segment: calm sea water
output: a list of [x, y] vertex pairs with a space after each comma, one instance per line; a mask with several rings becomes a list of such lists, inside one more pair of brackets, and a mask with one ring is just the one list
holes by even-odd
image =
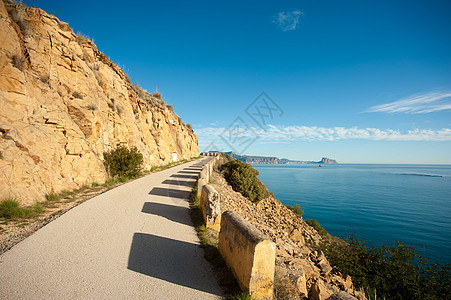
[[415, 246], [419, 252], [430, 258], [432, 262], [451, 263], [451, 166], [447, 165], [361, 165], [353, 164], [323, 165], [320, 169], [317, 165], [253, 165], [260, 173], [259, 178], [282, 203], [293, 205], [298, 203], [305, 212], [303, 217], [305, 220], [310, 218], [315, 219], [333, 236], [347, 237], [354, 233], [357, 238], [367, 240], [371, 245], [392, 244], [399, 240], [406, 244]]

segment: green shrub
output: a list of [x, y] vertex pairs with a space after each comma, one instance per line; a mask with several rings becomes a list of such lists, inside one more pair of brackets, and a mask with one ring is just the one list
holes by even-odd
[[106, 181], [105, 182], [103, 185], [103, 186], [108, 187], [113, 185], [119, 182], [118, 181], [117, 179], [110, 179]]
[[242, 292], [238, 293], [230, 297], [230, 300], [252, 300], [252, 299], [251, 295], [247, 292]]
[[32, 206], [32, 210], [37, 213], [40, 213], [44, 211], [44, 208], [42, 204], [41, 203], [37, 203]]
[[86, 42], [89, 42], [90, 41], [89, 37], [85, 35], [82, 33], [78, 32], [76, 35], [76, 42], [80, 45], [81, 45]]
[[128, 177], [132, 178], [138, 176], [142, 170], [143, 157], [136, 147], [129, 149], [127, 147], [119, 145], [117, 148], [108, 152], [104, 152], [104, 164], [110, 176], [114, 178], [117, 177]]
[[295, 204], [294, 206], [291, 206], [287, 204], [285, 204], [285, 206], [295, 213], [297, 215], [301, 217], [304, 213], [303, 209], [302, 211], [299, 204]]
[[326, 231], [323, 227], [320, 226], [319, 222], [313, 219], [309, 219], [305, 222], [307, 222], [307, 224], [314, 228], [321, 236], [325, 236], [327, 232]]
[[92, 182], [91, 185], [92, 187], [96, 187], [100, 186], [100, 184], [96, 182]]
[[0, 217], [8, 219], [25, 218], [33, 217], [35, 215], [33, 209], [21, 208], [20, 205], [18, 201], [12, 198], [6, 198], [0, 202]]
[[267, 192], [263, 185], [257, 177], [257, 175], [260, 173], [250, 165], [246, 163], [242, 162], [238, 160], [233, 160], [221, 166], [221, 168], [224, 172], [224, 176], [228, 183], [232, 186], [233, 190], [239, 192], [248, 199], [253, 202], [258, 202], [265, 196]]
[[59, 195], [55, 193], [51, 192], [47, 194], [45, 195], [47, 196], [45, 196], [48, 201], [56, 201], [60, 199], [60, 195]]
[[400, 242], [393, 246], [368, 247], [365, 241], [358, 240], [351, 237], [347, 243], [339, 243], [324, 242], [321, 246], [323, 251], [337, 271], [351, 276], [354, 284], [358, 288], [364, 289], [371, 299], [379, 298], [384, 299], [448, 299], [451, 294], [451, 279], [449, 265], [427, 264], [428, 258], [420, 255], [413, 246], [406, 246]]

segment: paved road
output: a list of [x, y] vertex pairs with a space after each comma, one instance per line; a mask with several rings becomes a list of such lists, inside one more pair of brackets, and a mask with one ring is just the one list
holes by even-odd
[[5, 253], [0, 258], [0, 298], [15, 299], [220, 299], [222, 292], [213, 275], [209, 265], [205, 260], [189, 215], [188, 196], [202, 165], [209, 159], [206, 158], [178, 166], [161, 172], [149, 175], [111, 190], [79, 205], [35, 233]]

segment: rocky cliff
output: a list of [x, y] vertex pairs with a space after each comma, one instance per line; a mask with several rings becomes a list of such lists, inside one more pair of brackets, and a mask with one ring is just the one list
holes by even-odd
[[339, 164], [336, 160], [324, 157], [319, 161], [300, 161], [285, 159], [280, 159], [276, 157], [255, 156], [243, 155], [236, 154], [235, 152], [226, 152], [224, 153], [230, 155], [233, 159], [237, 159], [243, 162], [250, 164]]
[[0, 2], [0, 167], [0, 198], [14, 197], [25, 205], [44, 199], [46, 193], [76, 188], [92, 182], [103, 182], [108, 177], [103, 164], [103, 152], [114, 148], [119, 144], [137, 147], [144, 157], [144, 168], [172, 162], [172, 152], [176, 150], [179, 159], [190, 158], [199, 155], [197, 138], [190, 126], [183, 123], [170, 106], [165, 105], [159, 93], [150, 94], [133, 84], [123, 70], [116, 65], [97, 49], [95, 44], [82, 35], [74, 33], [68, 24], [42, 10], [4, 0]]
[[321, 161], [317, 162], [320, 164], [337, 164], [337, 161], [333, 159], [323, 157]]

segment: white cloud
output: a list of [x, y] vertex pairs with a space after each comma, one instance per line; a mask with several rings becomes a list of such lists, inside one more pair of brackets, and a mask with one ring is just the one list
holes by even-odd
[[[451, 141], [451, 128], [445, 128], [437, 130], [425, 129], [418, 129], [403, 131], [391, 129], [363, 128], [354, 127], [350, 128], [340, 127], [335, 127], [329, 128], [313, 126], [280, 126], [268, 125], [266, 130], [258, 128], [253, 128], [262, 143], [283, 143], [299, 141], [328, 141], [351, 140], [365, 140], [388, 141]], [[209, 128], [194, 129], [199, 138], [204, 143], [220, 139], [219, 135], [226, 129], [209, 127]], [[244, 132], [243, 136], [247, 136]]]
[[299, 20], [300, 16], [304, 13], [299, 10], [292, 10], [294, 11], [282, 12], [278, 13], [277, 15], [273, 17], [273, 21], [272, 22], [278, 25], [282, 30], [283, 31], [289, 31], [296, 30], [299, 24]]
[[411, 114], [428, 113], [440, 111], [445, 110], [451, 110], [451, 92], [432, 92], [430, 93], [413, 95], [406, 98], [395, 101], [390, 103], [374, 106], [369, 108], [366, 112], [375, 112], [398, 113], [406, 113]]

